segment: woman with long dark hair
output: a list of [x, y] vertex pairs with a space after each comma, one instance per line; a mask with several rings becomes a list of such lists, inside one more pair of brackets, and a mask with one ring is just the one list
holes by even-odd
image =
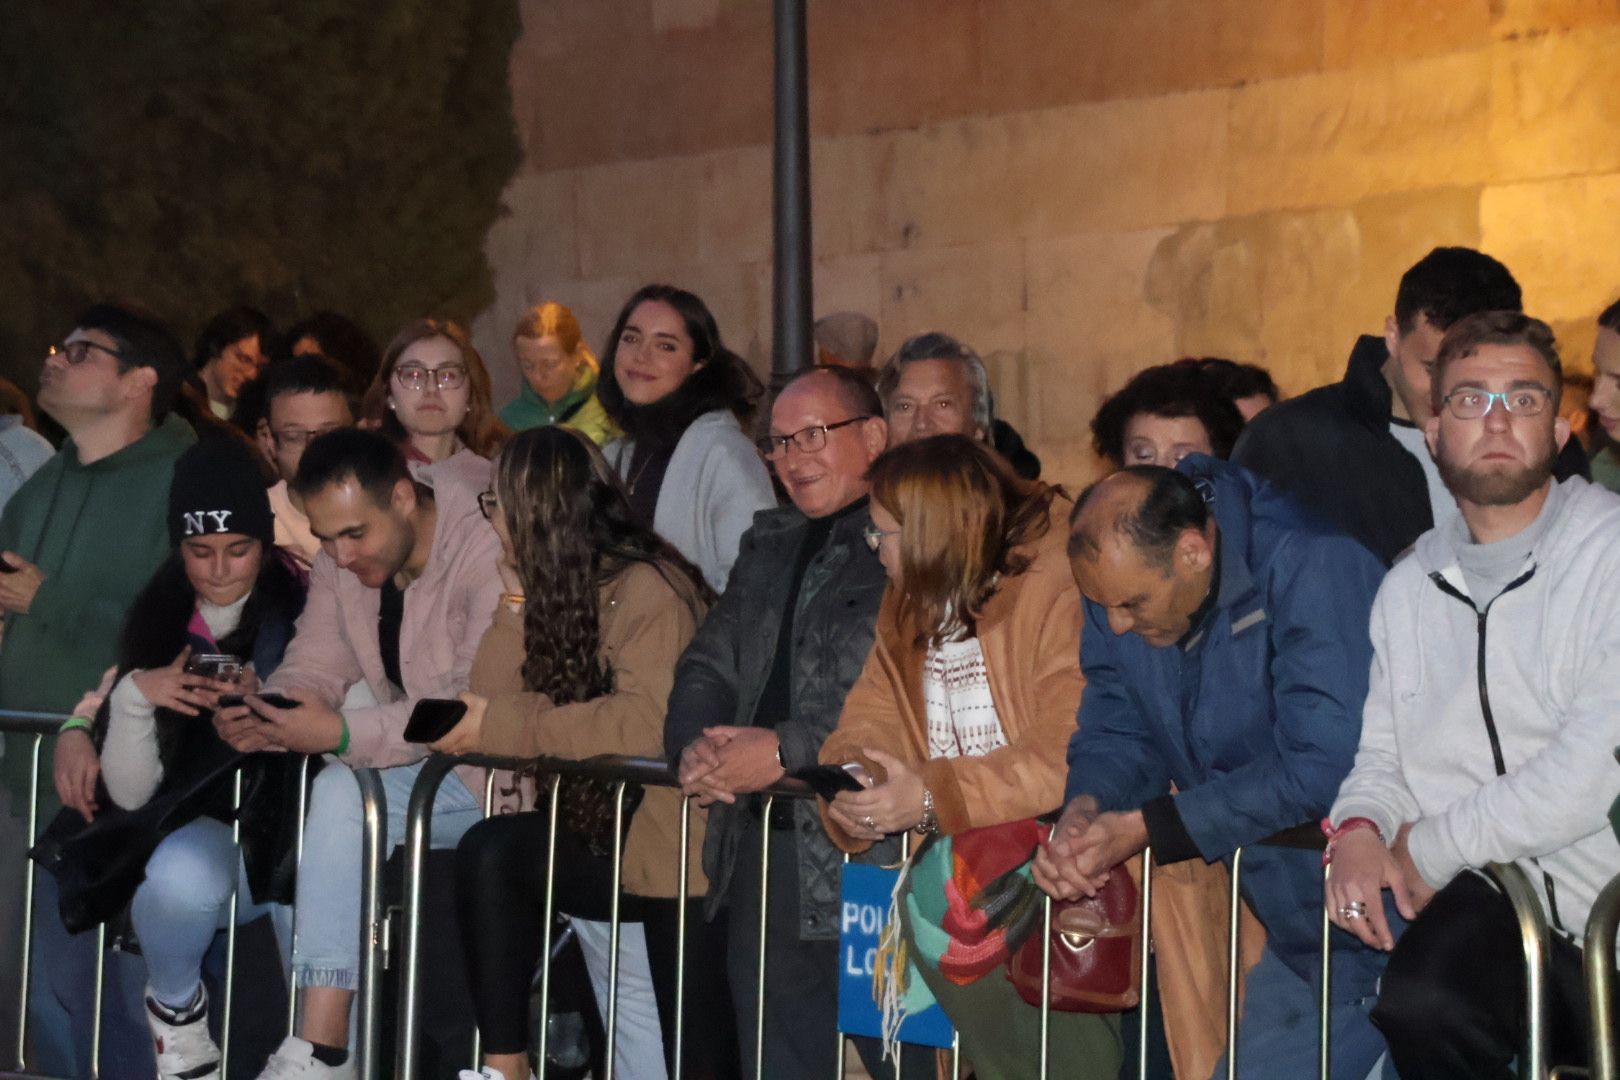
[[[502, 541], [506, 594], [473, 664], [466, 717], [434, 749], [444, 752], [580, 759], [608, 753], [663, 758], [664, 713], [676, 663], [712, 597], [700, 574], [674, 548], [636, 518], [612, 470], [586, 435], [550, 425], [520, 433], [509, 442], [497, 462], [494, 490], [482, 502]], [[475, 824], [458, 846], [458, 907], [486, 1063], [483, 1075], [518, 1080], [527, 1075], [527, 992], [540, 959], [548, 814], [531, 810]], [[624, 920], [619, 970], [617, 1074], [628, 1078], [663, 1077], [673, 1041], [678, 876], [670, 852], [679, 846], [682, 797], [674, 788], [652, 788], [630, 816], [623, 852]], [[559, 811], [557, 907], [573, 917], [601, 1001], [606, 999], [613, 805], [600, 786], [564, 780]], [[725, 1061], [725, 1040], [707, 1034], [729, 1016], [719, 965], [697, 964], [687, 971], [688, 1031], [705, 1030], [705, 1037], [685, 1039], [688, 1077], [712, 1075], [711, 1054]], [[698, 956], [720, 955], [697, 900], [708, 891], [697, 859], [689, 867], [688, 947]], [[702, 813], [693, 812], [693, 852], [701, 851]], [[524, 805], [535, 805], [531, 784]]]
[[700, 298], [674, 286], [655, 284], [642, 287], [626, 301], [606, 342], [598, 394], [607, 415], [626, 434], [606, 447], [606, 456], [623, 478], [634, 513], [700, 568], [711, 588], [723, 590], [743, 532], [751, 525], [754, 512], [776, 504], [768, 473], [745, 429], [760, 393], [759, 382], [743, 360], [723, 345], [715, 318]]
[[510, 432], [495, 414], [489, 373], [463, 327], [450, 320], [418, 319], [406, 325], [386, 347], [381, 365], [362, 403], [362, 426], [371, 423], [402, 446], [414, 474], [430, 487], [442, 476], [479, 492], [488, 486], [490, 461]]

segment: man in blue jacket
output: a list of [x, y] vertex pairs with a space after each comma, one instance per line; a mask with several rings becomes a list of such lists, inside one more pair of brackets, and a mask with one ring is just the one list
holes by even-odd
[[[1279, 830], [1320, 820], [1354, 761], [1371, 660], [1368, 614], [1384, 568], [1372, 553], [1310, 517], [1289, 499], [1237, 466], [1194, 455], [1173, 470], [1157, 467], [1128, 467], [1088, 489], [1076, 504], [1069, 547], [1072, 568], [1085, 600], [1081, 653], [1086, 684], [1070, 749], [1066, 806], [1051, 843], [1036, 861], [1037, 880], [1053, 896], [1067, 900], [1093, 893], [1112, 867], [1151, 844], [1158, 864], [1194, 858], [1229, 861], [1235, 849], [1246, 845], [1241, 877], [1243, 895], [1269, 933], [1264, 956], [1249, 974], [1240, 1037], [1239, 1076], [1292, 1080], [1315, 1073], [1322, 867], [1319, 852], [1259, 845]], [[1333, 1076], [1353, 1080], [1367, 1076], [1384, 1048], [1368, 1017], [1383, 959], [1340, 932], [1334, 938]]]

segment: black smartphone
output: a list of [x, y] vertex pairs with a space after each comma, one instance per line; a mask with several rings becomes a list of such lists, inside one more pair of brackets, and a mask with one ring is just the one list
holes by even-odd
[[222, 681], [234, 681], [243, 669], [244, 663], [241, 658], [227, 654], [204, 654], [190, 655], [185, 666], [186, 672]]
[[[277, 709], [289, 709], [298, 707], [303, 703], [280, 694], [274, 693], [262, 693], [254, 695], [267, 704]], [[220, 695], [219, 706], [223, 708], [246, 704], [245, 699], [246, 695], [238, 693]]]
[[467, 704], [459, 700], [425, 698], [418, 701], [412, 712], [403, 735], [404, 741], [421, 744], [430, 743], [438, 740], [450, 732], [467, 712]]
[[8, 574], [17, 572], [20, 568], [3, 557], [0, 557], [0, 573], [4, 573]]
[[818, 764], [796, 770], [789, 774], [793, 778], [803, 781], [820, 797], [831, 801], [838, 793], [846, 791], [860, 791], [864, 789], [860, 781], [842, 766], [827, 764]]

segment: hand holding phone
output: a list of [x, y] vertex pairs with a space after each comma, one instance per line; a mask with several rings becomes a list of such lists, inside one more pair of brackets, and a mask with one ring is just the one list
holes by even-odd
[[839, 792], [864, 790], [864, 786], [859, 778], [853, 775], [849, 767], [829, 764], [819, 764], [801, 768], [789, 773], [790, 777], [803, 781], [820, 797], [830, 802]]

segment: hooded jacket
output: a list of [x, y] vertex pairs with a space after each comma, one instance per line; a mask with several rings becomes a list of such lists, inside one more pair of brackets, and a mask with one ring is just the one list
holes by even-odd
[[[1382, 338], [1364, 334], [1355, 344], [1343, 379], [1267, 409], [1245, 427], [1230, 460], [1267, 479], [1331, 525], [1360, 541], [1388, 566], [1434, 524], [1424, 467], [1390, 432], [1393, 393], [1381, 370], [1390, 356]], [[1587, 460], [1576, 439], [1568, 440], [1555, 465], [1557, 478], [1588, 474]]]
[[[1104, 811], [1143, 810], [1158, 861], [1192, 856], [1225, 861], [1243, 845], [1242, 891], [1281, 959], [1307, 980], [1319, 967], [1322, 883], [1319, 852], [1258, 845], [1276, 832], [1322, 818], [1351, 765], [1360, 730], [1371, 652], [1367, 619], [1383, 570], [1371, 552], [1302, 512], [1294, 502], [1240, 467], [1195, 454], [1177, 467], [1200, 485], [1218, 528], [1218, 564], [1212, 598], [1177, 644], [1156, 648], [1134, 633], [1113, 634], [1105, 610], [1086, 600], [1081, 654], [1085, 685], [1070, 751], [1066, 800], [1089, 792]], [[1370, 991], [1383, 959], [1342, 933], [1335, 937], [1336, 967]]]
[[1519, 575], [1494, 599], [1481, 605], [1470, 596], [1456, 553], [1468, 541], [1465, 523], [1429, 531], [1386, 578], [1372, 610], [1374, 661], [1358, 753], [1331, 812], [1334, 820], [1368, 817], [1392, 840], [1399, 825], [1417, 820], [1408, 841], [1413, 862], [1425, 881], [1438, 889], [1463, 870], [1494, 862], [1517, 862], [1536, 886], [1553, 926], [1580, 936], [1597, 893], [1620, 869], [1620, 845], [1608, 824], [1606, 810], [1620, 793], [1620, 768], [1612, 757], [1620, 738], [1620, 579], [1620, 497], [1578, 478], [1562, 482], [1564, 497]]
[[[0, 548], [15, 551], [39, 567], [45, 577], [27, 615], [7, 613], [0, 657], [0, 708], [66, 713], [115, 661], [119, 635], [134, 599], [171, 550], [168, 523], [168, 492], [176, 458], [197, 439], [189, 425], [172, 413], [135, 443], [89, 464], [82, 464], [72, 439], [19, 489], [0, 518]], [[2, 771], [17, 808], [27, 796], [29, 755], [15, 749], [27, 743], [9, 736]], [[50, 816], [59, 805], [49, 782], [41, 786], [41, 815]]]
[[581, 364], [572, 388], [563, 398], [554, 404], [545, 402], [525, 379], [521, 383], [518, 395], [500, 410], [500, 419], [515, 432], [555, 424], [572, 428], [584, 434], [600, 447], [623, 434], [607, 415], [595, 393], [599, 375], [591, 364]]

